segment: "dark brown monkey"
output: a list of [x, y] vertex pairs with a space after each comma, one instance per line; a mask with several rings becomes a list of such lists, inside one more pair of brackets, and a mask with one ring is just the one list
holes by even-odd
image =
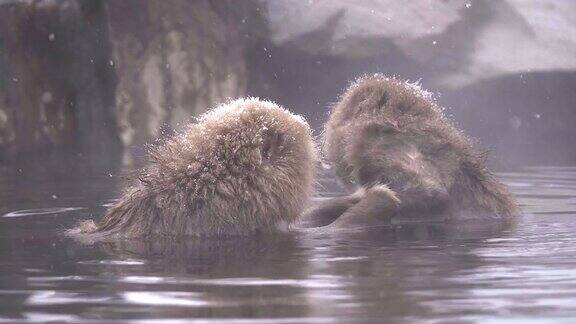
[[509, 220], [519, 213], [517, 205], [509, 192], [489, 171], [485, 165], [486, 156], [447, 118], [429, 93], [421, 89], [418, 85], [377, 74], [360, 78], [347, 89], [333, 109], [325, 129], [325, 152], [328, 160], [333, 163], [337, 175], [347, 189], [362, 188], [351, 196], [329, 200], [306, 214], [308, 219], [321, 219], [324, 223], [341, 215], [330, 227], [362, 226], [379, 223], [408, 221], [414, 218], [445, 220], [497, 219]]
[[151, 162], [141, 173], [136, 184], [128, 188], [117, 204], [109, 210], [98, 224], [86, 220], [77, 228], [69, 231], [70, 235], [93, 239], [138, 238], [158, 235], [167, 236], [210, 236], [243, 235], [261, 231], [268, 231], [287, 226], [296, 220], [306, 206], [312, 192], [315, 160], [315, 148], [312, 141], [310, 128], [303, 119], [270, 102], [253, 99], [241, 99], [227, 103], [206, 113], [184, 131], [151, 151]]

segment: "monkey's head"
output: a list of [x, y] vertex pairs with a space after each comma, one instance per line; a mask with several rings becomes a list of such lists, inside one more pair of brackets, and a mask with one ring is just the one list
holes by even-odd
[[332, 111], [331, 120], [336, 119], [339, 121], [365, 116], [365, 118], [373, 118], [393, 124], [401, 122], [405, 119], [417, 117], [424, 117], [429, 118], [438, 114], [438, 108], [436, 105], [432, 94], [422, 89], [418, 83], [413, 83], [393, 77], [388, 77], [382, 74], [376, 74], [359, 77], [342, 95], [340, 99]]
[[[397, 142], [399, 138], [405, 138], [413, 131], [426, 128], [431, 124], [435, 129], [442, 115], [429, 92], [422, 90], [418, 84], [379, 74], [375, 74], [361, 77], [351, 84], [344, 92], [333, 108], [325, 128], [324, 149], [328, 159], [336, 165], [336, 172], [343, 184], [350, 189], [354, 188], [357, 181], [355, 174], [360, 166], [353, 163], [354, 149], [359, 144], [366, 145], [371, 139], [376, 138], [377, 144], [386, 146], [387, 139], [392, 143]], [[421, 137], [425, 141], [429, 140]]]
[[173, 179], [163, 182], [168, 185], [178, 183], [177, 187], [189, 206], [193, 206], [197, 214], [211, 225], [216, 233], [236, 233], [275, 227], [279, 225], [292, 223], [306, 206], [312, 193], [316, 153], [309, 126], [304, 120], [273, 103], [252, 98], [235, 100], [214, 109], [203, 115], [182, 134], [157, 149], [154, 155], [158, 172]]

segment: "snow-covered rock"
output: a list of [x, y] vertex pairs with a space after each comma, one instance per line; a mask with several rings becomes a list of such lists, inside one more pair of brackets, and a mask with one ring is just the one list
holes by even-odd
[[280, 1], [267, 1], [273, 42], [279, 46], [286, 44], [298, 47], [313, 54], [324, 54], [351, 57], [364, 57], [377, 56], [382, 49], [381, 43], [390, 42], [408, 57], [441, 73], [435, 73], [435, 82], [448, 88], [456, 88], [483, 79], [511, 73], [552, 70], [576, 70], [576, 0], [502, 0], [486, 1], [478, 0], [460, 1], [414, 0], [410, 1], [378, 0], [349, 1], [345, 0], [316, 0], [312, 1], [284, 0]]

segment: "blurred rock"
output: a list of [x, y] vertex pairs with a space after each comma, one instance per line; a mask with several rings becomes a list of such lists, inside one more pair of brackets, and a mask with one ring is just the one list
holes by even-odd
[[38, 1], [4, 1], [0, 3], [0, 89], [0, 109], [4, 111], [0, 128], [0, 158], [10, 156], [69, 148], [77, 149], [82, 147], [88, 152], [96, 152], [100, 155], [110, 154], [118, 146], [111, 106], [114, 89], [114, 76], [105, 63], [109, 55], [106, 24], [103, 19], [102, 1], [74, 1], [70, 0], [56, 1], [42, 0]]
[[[306, 117], [317, 130], [321, 129], [329, 106], [350, 81], [364, 73], [382, 72], [421, 82], [424, 87], [436, 92], [460, 125], [495, 151], [498, 159], [505, 162], [530, 161], [537, 163], [576, 162], [571, 142], [576, 132], [571, 126], [576, 80], [571, 76], [576, 69], [576, 20], [572, 19], [576, 4], [573, 0], [456, 0], [374, 1], [316, 0], [312, 1], [154, 0], [0, 0], [0, 157], [66, 148], [106, 157], [127, 145], [136, 156], [142, 153], [140, 144], [149, 142], [186, 124], [193, 117], [228, 97], [251, 95], [274, 100]], [[555, 152], [539, 155], [545, 148]]]
[[114, 154], [120, 147], [151, 142], [166, 131], [180, 128], [195, 116], [227, 98], [245, 95], [247, 80], [245, 49], [254, 39], [262, 36], [263, 17], [257, 1], [242, 2], [206, 0], [194, 1], [177, 0], [123, 1], [88, 0], [42, 0], [32, 1], [0, 0], [0, 158], [26, 155], [65, 149], [102, 157]]
[[182, 128], [189, 120], [224, 99], [244, 95], [246, 87], [246, 68], [244, 52], [248, 39], [243, 36], [242, 20], [259, 18], [254, 2], [163, 0], [129, 0], [125, 1], [108, 1], [105, 6], [109, 23], [113, 53], [110, 63], [119, 78], [115, 96], [115, 112], [122, 141], [125, 145], [142, 144], [158, 137], [165, 131]]
[[482, 81], [463, 88], [445, 93], [440, 99], [443, 104], [449, 107], [448, 111], [454, 116], [460, 126], [473, 136], [481, 139], [483, 146], [493, 151], [491, 155], [493, 162], [503, 166], [518, 165], [572, 165], [576, 160], [576, 151], [573, 146], [576, 141], [576, 131], [573, 124], [576, 119], [576, 91], [576, 72], [556, 71], [524, 73], [503, 76]]
[[269, 22], [272, 35], [266, 57], [262, 56], [261, 70], [271, 77], [265, 83], [265, 90], [270, 97], [305, 115], [316, 129], [321, 129], [326, 117], [326, 111], [350, 81], [362, 74], [379, 72], [421, 82], [424, 87], [435, 92], [459, 125], [467, 132], [478, 138], [483, 146], [493, 150], [493, 161], [500, 166], [535, 164], [574, 164], [576, 160], [573, 144], [576, 139], [576, 130], [573, 126], [576, 80], [573, 76], [576, 69], [576, 21], [573, 17], [576, 10], [576, 2], [569, 0], [490, 0], [450, 1], [420, 0], [405, 2], [389, 0], [373, 1], [317, 0], [311, 1], [285, 0], [268, 2]]
[[15, 136], [13, 131], [12, 126], [9, 122], [8, 117], [8, 111], [4, 101], [5, 101], [5, 95], [0, 92], [0, 148], [9, 146], [14, 140]]
[[[426, 68], [420, 72], [420, 78], [434, 78], [435, 83], [445, 88], [455, 88], [483, 79], [510, 73], [550, 70], [576, 70], [576, 36], [576, 22], [573, 13], [576, 9], [576, 2], [569, 0], [546, 0], [534, 1], [512, 0], [453, 0], [445, 1], [421, 0], [405, 2], [386, 0], [354, 2], [343, 0], [319, 0], [311, 1], [286, 0], [282, 1], [267, 1], [273, 40], [277, 46], [297, 47], [311, 54], [367, 58], [381, 55], [383, 43], [389, 43]], [[321, 31], [327, 32], [323, 39], [310, 35], [319, 35]]]

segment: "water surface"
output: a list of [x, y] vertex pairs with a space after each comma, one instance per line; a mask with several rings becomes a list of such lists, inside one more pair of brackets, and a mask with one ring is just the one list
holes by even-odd
[[[469, 228], [422, 224], [336, 235], [287, 234], [249, 239], [128, 242], [117, 244], [84, 245], [62, 237], [58, 233], [82, 218], [100, 217], [119, 189], [120, 173], [115, 167], [94, 168], [85, 165], [71, 164], [52, 169], [5, 167], [0, 171], [0, 322], [77, 321], [97, 323], [129, 320], [136, 322], [159, 320], [169, 323], [194, 319], [210, 323], [231, 323], [371, 322], [375, 321], [408, 322], [419, 320], [438, 322], [483, 321], [525, 322], [529, 321], [576, 322], [576, 167], [533, 167], [499, 174], [518, 197], [524, 211], [520, 224], [514, 229], [503, 229], [493, 226]], [[331, 187], [331, 179], [324, 179], [327, 188]]]

